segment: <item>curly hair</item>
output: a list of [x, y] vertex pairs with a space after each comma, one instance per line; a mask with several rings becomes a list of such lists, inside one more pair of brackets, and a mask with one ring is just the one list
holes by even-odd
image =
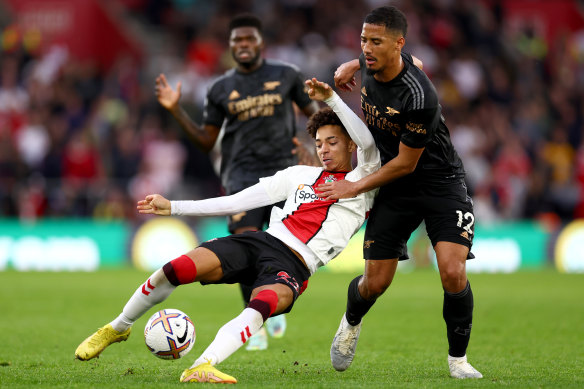
[[338, 117], [330, 107], [326, 107], [321, 109], [312, 115], [307, 122], [306, 129], [310, 136], [314, 139], [316, 138], [316, 133], [319, 128], [328, 125], [336, 125], [340, 126], [344, 134], [349, 136], [346, 129]]

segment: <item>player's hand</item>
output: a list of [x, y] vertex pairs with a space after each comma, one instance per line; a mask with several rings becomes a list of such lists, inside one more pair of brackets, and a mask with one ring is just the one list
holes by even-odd
[[295, 146], [296, 147], [292, 150], [292, 154], [297, 156], [298, 160], [298, 164], [303, 165], [320, 167], [321, 165], [319, 160], [316, 154], [312, 152], [307, 148], [305, 146], [296, 136], [292, 140]]
[[164, 74], [160, 74], [156, 79], [155, 84], [155, 94], [159, 103], [165, 108], [170, 111], [172, 111], [178, 108], [178, 102], [181, 96], [181, 82], [178, 82], [175, 90], [169, 85], [166, 78]]
[[359, 68], [359, 64], [358, 60], [354, 60], [342, 64], [337, 68], [334, 74], [334, 79], [335, 85], [339, 90], [348, 91], [352, 91], [352, 88], [357, 85], [354, 75]]
[[333, 91], [331, 87], [326, 83], [319, 81], [315, 78], [311, 79], [304, 81], [308, 88], [308, 93], [309, 97], [313, 100], [319, 101], [323, 101], [328, 98], [329, 98], [333, 95]]
[[169, 200], [162, 196], [158, 194], [154, 194], [150, 195], [147, 195], [144, 200], [137, 201], [137, 209], [139, 213], [144, 214], [154, 214], [162, 216], [170, 216], [171, 212], [171, 204]]
[[317, 195], [324, 200], [335, 200], [345, 198], [351, 198], [356, 196], [359, 194], [357, 189], [355, 183], [350, 181], [344, 180], [336, 181], [319, 185], [316, 189], [318, 191]]

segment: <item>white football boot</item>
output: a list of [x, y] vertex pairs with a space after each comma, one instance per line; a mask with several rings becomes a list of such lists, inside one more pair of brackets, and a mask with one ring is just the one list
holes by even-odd
[[360, 334], [361, 326], [362, 322], [355, 326], [350, 325], [347, 321], [344, 313], [332, 343], [330, 352], [331, 362], [334, 368], [338, 371], [345, 371], [350, 365], [354, 357], [358, 339]]
[[467, 358], [466, 355], [462, 357], [453, 357], [449, 355], [448, 357], [448, 361], [450, 372], [451, 377], [459, 379], [474, 378], [483, 378], [482, 374], [474, 368], [471, 364], [467, 362]]

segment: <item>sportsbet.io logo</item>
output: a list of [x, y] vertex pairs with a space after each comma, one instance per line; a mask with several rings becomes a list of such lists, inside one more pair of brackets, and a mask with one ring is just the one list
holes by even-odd
[[312, 202], [319, 199], [319, 198], [316, 194], [312, 186], [303, 184], [300, 184], [297, 189], [295, 196], [295, 203], [301, 203]]

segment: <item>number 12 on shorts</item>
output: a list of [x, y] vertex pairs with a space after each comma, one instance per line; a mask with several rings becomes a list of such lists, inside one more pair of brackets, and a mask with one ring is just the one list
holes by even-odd
[[[458, 219], [457, 226], [462, 228], [470, 234], [473, 234], [472, 227], [474, 223], [474, 216], [471, 212], [467, 212], [463, 214], [463, 212], [459, 210], [456, 211]], [[466, 222], [465, 226], [463, 223]]]

